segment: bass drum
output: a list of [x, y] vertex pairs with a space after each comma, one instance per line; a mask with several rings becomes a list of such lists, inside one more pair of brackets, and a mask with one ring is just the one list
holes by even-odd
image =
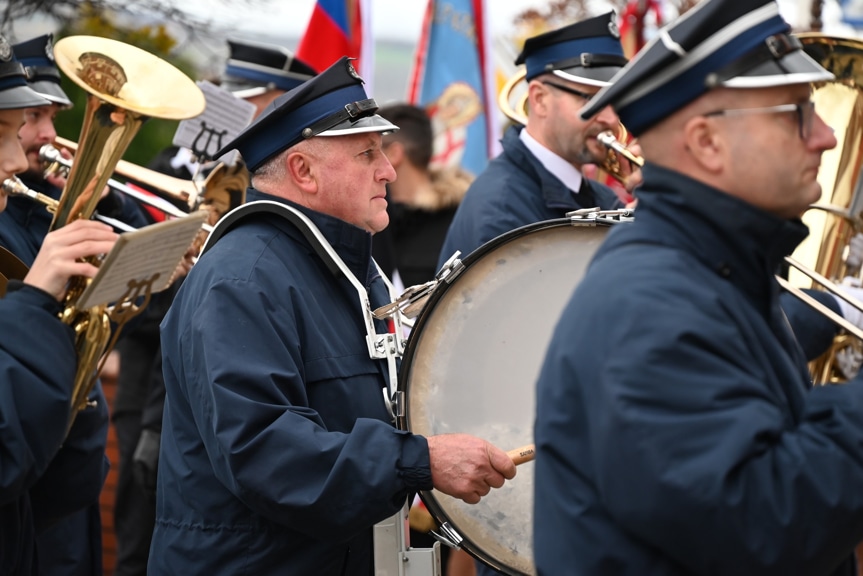
[[[535, 408], [534, 387], [555, 326], [568, 299], [584, 274], [587, 265], [606, 235], [610, 225], [599, 222], [574, 225], [568, 218], [525, 226], [490, 241], [464, 259], [465, 268], [452, 283], [441, 282], [432, 293], [409, 339], [399, 375], [399, 388], [404, 394], [405, 414], [400, 423], [404, 429], [425, 436], [449, 433], [466, 433], [481, 437], [506, 451], [532, 443]], [[434, 490], [420, 495], [439, 526], [446, 523], [464, 539], [460, 545], [478, 559], [508, 575], [535, 574], [532, 557], [533, 462], [520, 465], [516, 477], [497, 490], [493, 489], [479, 504], [470, 505]]]

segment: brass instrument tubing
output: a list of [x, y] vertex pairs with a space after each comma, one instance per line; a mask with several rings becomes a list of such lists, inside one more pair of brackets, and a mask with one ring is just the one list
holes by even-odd
[[[152, 206], [166, 214], [180, 218], [188, 216], [188, 213], [176, 207], [172, 204], [159, 197], [152, 197], [146, 194], [142, 193], [127, 185], [110, 178], [107, 183], [110, 188], [133, 198], [141, 202]], [[57, 149], [49, 144], [45, 144], [40, 150], [40, 159], [45, 162], [56, 163], [68, 171], [72, 165], [72, 161], [62, 157]], [[203, 229], [209, 233], [212, 231], [212, 226], [204, 224]]]
[[615, 138], [614, 134], [608, 130], [597, 135], [597, 140], [602, 144], [623, 156], [632, 163], [640, 167], [644, 165], [644, 159], [634, 154]]
[[[8, 195], [24, 196], [45, 206], [49, 212], [54, 213], [59, 202], [55, 199], [42, 193], [32, 190], [22, 183], [17, 177], [13, 177], [5, 180], [0, 186], [4, 192]], [[124, 232], [129, 232], [137, 229], [113, 218], [94, 213], [92, 217], [96, 220], [100, 221]]]
[[863, 313], [863, 304], [856, 299], [848, 296], [842, 292], [837, 288], [835, 283], [831, 281], [816, 271], [808, 268], [792, 257], [789, 256], [784, 259], [788, 264], [807, 276], [821, 285], [828, 291], [835, 296], [840, 298]]
[[781, 277], [777, 276], [776, 278], [781, 287], [829, 319], [857, 338], [863, 340], [863, 331], [840, 315], [821, 303], [798, 288], [791, 285], [788, 281]]

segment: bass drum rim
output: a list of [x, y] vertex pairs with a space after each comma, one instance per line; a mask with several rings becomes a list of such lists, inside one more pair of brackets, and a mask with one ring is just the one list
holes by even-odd
[[[608, 229], [616, 222], [600, 221], [593, 221], [589, 224], [574, 221], [568, 218], [562, 218], [535, 223], [512, 230], [487, 242], [465, 257], [460, 275], [450, 282], [441, 282], [433, 291], [418, 317], [408, 341], [399, 372], [398, 381], [398, 391], [403, 394], [404, 404], [404, 414], [398, 418], [399, 429], [410, 431], [417, 426], [412, 426], [413, 418], [410, 393], [415, 359], [423, 340], [420, 336], [428, 323], [432, 320], [438, 305], [459, 283], [463, 276], [491, 254], [505, 248], [506, 245], [553, 228], [604, 228], [603, 240]], [[498, 571], [511, 576], [530, 576], [531, 572], [525, 572], [500, 563], [482, 548], [467, 531], [460, 528], [457, 521], [449, 517], [433, 491], [421, 491], [419, 495], [438, 526], [447, 523], [452, 526], [462, 539], [459, 546], [473, 557]], [[506, 451], [517, 446], [499, 446]], [[577, 230], [572, 230], [573, 235], [577, 235]], [[582, 273], [575, 283], [580, 282]], [[592, 259], [592, 252], [587, 260]]]

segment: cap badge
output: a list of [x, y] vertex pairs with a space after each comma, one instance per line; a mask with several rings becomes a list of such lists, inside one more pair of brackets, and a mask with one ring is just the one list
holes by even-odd
[[359, 74], [357, 72], [350, 61], [346, 62], [347, 71], [350, 76], [361, 82], [363, 82], [363, 80]]
[[13, 52], [12, 51], [12, 47], [4, 36], [0, 35], [0, 60], [5, 62], [11, 60]]
[[614, 20], [610, 20], [608, 24], [608, 28], [610, 35], [616, 38], [620, 38], [620, 32], [618, 26]]
[[53, 43], [50, 37], [46, 40], [45, 49], [46, 55], [49, 61], [54, 62], [55, 58], [54, 56]]

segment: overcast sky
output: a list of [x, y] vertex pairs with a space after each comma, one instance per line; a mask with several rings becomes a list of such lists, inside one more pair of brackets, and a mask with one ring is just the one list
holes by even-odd
[[[256, 0], [267, 8], [258, 10], [251, 10], [241, 3], [224, 0], [217, 2], [210, 0], [186, 0], [180, 5], [185, 10], [198, 10], [197, 5], [201, 6], [201, 14], [208, 14], [218, 21], [227, 21], [236, 26], [240, 35], [258, 32], [295, 37], [302, 35], [311, 15], [316, 0]], [[427, 0], [372, 0], [372, 26], [375, 37], [414, 40], [418, 37]], [[548, 6], [548, 0], [487, 0], [488, 19], [493, 34], [507, 34], [511, 28], [514, 17], [527, 8]], [[793, 24], [807, 27], [808, 21], [798, 22], [798, 13], [807, 19], [811, 0], [779, 0], [783, 16]], [[837, 0], [826, 0], [824, 18], [829, 30], [838, 25], [839, 11]], [[602, 0], [595, 0], [597, 15], [605, 9]]]
[[[238, 2], [226, 3], [209, 0], [193, 0], [182, 4], [184, 11], [199, 3], [205, 7], [203, 14], [211, 14], [214, 19], [221, 20], [226, 19], [236, 23], [238, 32], [281, 32], [288, 36], [301, 36], [310, 18], [315, 0], [257, 0], [267, 6], [267, 10], [243, 10], [238, 14]], [[419, 36], [424, 12], [427, 4], [426, 0], [372, 0], [372, 26], [375, 37], [414, 40]], [[544, 6], [548, 4], [547, 0], [488, 0], [487, 5], [489, 24], [495, 32], [501, 32], [511, 27], [514, 16], [527, 8]]]
[[[170, 0], [162, 0], [166, 3], [175, 3], [178, 7], [202, 20], [209, 19], [227, 30], [228, 34], [242, 38], [253, 39], [258, 35], [279, 40], [286, 45], [288, 40], [301, 37], [308, 23], [316, 0]], [[374, 37], [415, 42], [421, 32], [422, 20], [428, 0], [372, 0], [372, 25]], [[541, 8], [548, 5], [549, 0], [486, 0], [489, 23], [494, 36], [507, 36], [511, 33], [514, 16], [528, 8]], [[783, 17], [797, 27], [808, 28], [809, 13], [812, 0], [778, 0]], [[842, 35], [854, 35], [855, 31], [841, 24], [838, 0], [825, 0], [824, 16], [825, 32]], [[16, 35], [23, 39], [53, 30], [50, 23], [39, 21], [33, 23], [16, 23]], [[595, 14], [603, 13], [607, 5], [603, 0], [593, 0]]]

